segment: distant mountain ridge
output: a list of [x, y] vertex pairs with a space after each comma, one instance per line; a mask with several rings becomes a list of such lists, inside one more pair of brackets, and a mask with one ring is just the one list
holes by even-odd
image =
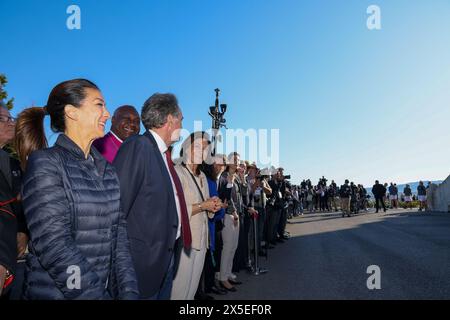
[[[413, 194], [417, 194], [417, 188], [419, 184], [419, 181], [415, 182], [413, 182], [402, 184], [397, 184], [399, 194], [403, 193], [404, 189], [408, 183], [411, 189]], [[438, 185], [444, 181], [442, 180], [435, 180], [430, 182]], [[372, 195], [371, 192], [372, 187], [370, 187], [368, 188], [365, 189], [368, 191], [368, 194]], [[423, 180], [425, 187], [428, 185], [429, 180]], [[390, 182], [388, 185], [389, 188], [390, 184]]]

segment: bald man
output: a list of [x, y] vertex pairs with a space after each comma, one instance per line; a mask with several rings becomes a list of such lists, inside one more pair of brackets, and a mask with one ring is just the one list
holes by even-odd
[[93, 144], [96, 148], [110, 164], [112, 163], [122, 143], [129, 137], [138, 134], [140, 131], [140, 118], [138, 113], [133, 106], [125, 105], [116, 109], [112, 118], [111, 131], [102, 138], [96, 140]]

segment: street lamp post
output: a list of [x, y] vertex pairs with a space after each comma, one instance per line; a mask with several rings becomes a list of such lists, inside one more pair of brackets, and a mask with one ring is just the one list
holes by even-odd
[[216, 153], [218, 133], [221, 127], [227, 128], [225, 124], [226, 120], [224, 116], [227, 110], [227, 104], [219, 104], [219, 99], [220, 89], [216, 87], [215, 91], [216, 95], [215, 104], [214, 106], [210, 106], [208, 114], [212, 117], [212, 143], [213, 147], [212, 152], [213, 157]]

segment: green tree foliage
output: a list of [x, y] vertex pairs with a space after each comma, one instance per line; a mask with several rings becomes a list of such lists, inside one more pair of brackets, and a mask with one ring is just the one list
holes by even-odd
[[7, 83], [8, 81], [5, 75], [4, 74], [0, 74], [0, 103], [4, 104], [8, 109], [9, 110], [11, 110], [13, 108], [14, 98], [7, 100], [8, 96], [8, 95], [4, 87]]
[[[7, 78], [4, 74], [0, 74], [0, 105], [5, 106], [6, 106], [8, 110], [12, 110], [14, 102], [14, 98], [7, 100], [8, 99], [8, 95], [5, 89], [4, 88], [5, 86], [8, 82]], [[9, 144], [10, 145], [6, 145], [3, 149], [9, 153], [14, 157], [17, 158], [17, 154], [13, 145]]]

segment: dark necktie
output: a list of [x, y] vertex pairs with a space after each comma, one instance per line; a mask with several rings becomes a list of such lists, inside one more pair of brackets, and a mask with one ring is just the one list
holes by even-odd
[[177, 173], [175, 169], [171, 158], [171, 154], [168, 149], [165, 153], [169, 169], [171, 175], [176, 188], [176, 192], [179, 202], [181, 214], [181, 229], [184, 248], [189, 249], [191, 245], [192, 240], [188, 213], [183, 190], [182, 186]]

